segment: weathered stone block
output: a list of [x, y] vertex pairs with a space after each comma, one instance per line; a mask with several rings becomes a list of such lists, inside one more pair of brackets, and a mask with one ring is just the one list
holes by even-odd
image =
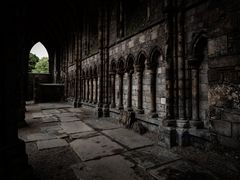
[[216, 131], [218, 133], [221, 135], [228, 136], [229, 138], [232, 134], [232, 127], [230, 122], [219, 120], [214, 120], [213, 123], [213, 127]]

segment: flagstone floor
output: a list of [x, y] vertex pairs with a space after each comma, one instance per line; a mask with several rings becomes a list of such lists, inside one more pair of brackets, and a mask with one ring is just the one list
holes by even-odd
[[239, 158], [237, 155], [235, 159], [227, 158], [216, 153], [210, 154], [191, 147], [187, 147], [183, 149], [178, 147], [168, 150], [156, 144], [153, 138], [147, 135], [143, 136], [118, 124], [117, 120], [113, 118], [95, 118], [93, 110], [86, 108], [74, 108], [70, 105], [62, 103], [46, 103], [42, 104], [27, 104], [26, 121], [29, 126], [19, 129], [19, 137], [26, 142], [26, 148], [29, 158], [29, 162], [32, 166], [36, 177], [41, 180], [156, 180], [174, 180], [184, 180], [193, 179], [198, 180], [227, 179], [232, 179], [239, 178]]

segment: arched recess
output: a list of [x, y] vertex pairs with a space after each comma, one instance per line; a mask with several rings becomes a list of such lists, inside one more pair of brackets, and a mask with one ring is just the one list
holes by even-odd
[[188, 61], [190, 68], [192, 90], [191, 95], [191, 105], [192, 119], [190, 122], [192, 127], [201, 128], [208, 124], [208, 74], [207, 43], [207, 39], [206, 35], [201, 33], [196, 37], [191, 46], [190, 56]]
[[132, 78], [134, 71], [134, 56], [130, 54], [130, 56], [129, 54], [126, 61], [126, 65], [127, 79], [127, 83], [128, 81], [127, 87], [127, 91], [128, 91], [126, 96], [123, 98], [127, 100], [126, 104], [128, 111], [132, 111], [133, 110], [132, 107], [132, 97], [133, 91], [132, 93], [133, 85], [133, 78]]
[[120, 110], [124, 109], [123, 102], [123, 95], [124, 91], [123, 86], [123, 78], [125, 70], [124, 67], [125, 69], [124, 63], [124, 59], [122, 58], [121, 57], [118, 61], [117, 65], [117, 69], [118, 79], [117, 77], [118, 83], [118, 88], [120, 89], [117, 89], [117, 98], [119, 99], [118, 104], [118, 109]]
[[150, 82], [150, 99], [151, 97], [150, 106], [150, 115], [153, 117], [158, 117], [158, 116], [162, 117], [166, 115], [166, 88], [165, 90], [166, 84], [166, 73], [165, 66], [164, 66], [162, 53], [159, 47], [154, 47], [151, 52], [149, 60], [147, 64], [149, 72], [150, 78], [149, 76]]
[[[147, 88], [148, 84], [147, 83], [147, 79], [145, 82], [144, 79], [146, 77], [144, 73], [145, 63], [147, 59], [146, 53], [144, 51], [140, 51], [135, 62], [135, 67], [136, 77], [135, 75], [136, 81], [135, 79], [137, 86], [137, 111], [139, 114], [143, 114], [144, 113], [144, 109], [143, 107], [144, 105], [146, 109], [146, 105], [147, 99], [146, 100], [147, 94]], [[146, 95], [144, 99], [143, 98], [144, 95]], [[144, 81], [145, 83], [142, 82]]]
[[116, 92], [115, 94], [116, 90], [115, 82], [116, 78], [116, 64], [115, 60], [112, 60], [110, 66], [110, 70], [111, 86], [111, 98], [110, 102], [111, 100], [111, 104], [110, 106], [111, 108], [115, 108], [116, 106], [116, 100], [115, 102], [116, 98]]

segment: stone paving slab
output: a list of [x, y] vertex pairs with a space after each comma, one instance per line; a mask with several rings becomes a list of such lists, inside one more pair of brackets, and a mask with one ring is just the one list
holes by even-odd
[[181, 157], [173, 153], [169, 152], [169, 150], [167, 150], [161, 147], [157, 146], [153, 146], [151, 147], [147, 147], [139, 149], [132, 151], [125, 152], [124, 155], [133, 160], [138, 164], [138, 166], [144, 169], [147, 169], [162, 165], [168, 163], [181, 159], [179, 158]]
[[66, 109], [70, 112], [77, 113], [83, 113], [84, 111], [82, 109], [78, 108], [68, 108]]
[[210, 172], [204, 169], [199, 166], [193, 164], [189, 162], [182, 160], [178, 160], [178, 161], [167, 164], [166, 164], [155, 169], [149, 170], [150, 174], [158, 180], [178, 179], [191, 180], [217, 180], [217, 178]]
[[114, 129], [119, 128], [122, 126], [120, 125], [116, 123], [116, 124], [112, 122], [106, 121], [108, 120], [98, 119], [94, 119], [92, 120], [86, 121], [86, 125], [87, 124], [94, 128], [94, 129], [103, 130]]
[[122, 128], [118, 128], [120, 129], [108, 130], [103, 131], [103, 133], [112, 138], [116, 141], [125, 146], [129, 148], [130, 149], [138, 148], [151, 145], [154, 143], [149, 139], [134, 132], [130, 130]]
[[103, 157], [108, 155], [112, 155], [118, 153], [123, 152], [124, 148], [119, 145], [111, 140], [104, 136], [95, 136], [97, 137], [93, 137], [86, 139], [78, 139], [70, 143], [70, 145], [76, 153], [79, 156], [81, 160], [85, 161], [97, 158]]
[[58, 137], [57, 136], [44, 133], [32, 133], [34, 134], [27, 135], [26, 141], [24, 142], [29, 142], [33, 141], [44, 140], [54, 139]]
[[99, 135], [99, 133], [95, 131], [96, 132], [87, 132], [79, 133], [71, 134], [69, 135], [70, 139], [84, 139], [92, 137]]
[[38, 104], [41, 109], [51, 109], [66, 108], [70, 108], [74, 106], [64, 103], [41, 103], [39, 104]]
[[37, 146], [39, 151], [40, 150], [54, 148], [59, 147], [66, 146], [69, 144], [63, 139], [53, 139], [49, 140], [37, 141]]
[[43, 114], [47, 115], [52, 114], [57, 114], [61, 113], [59, 110], [55, 109], [48, 109], [46, 110], [42, 110]]
[[68, 122], [79, 121], [81, 120], [77, 117], [71, 116], [72, 117], [68, 116], [64, 116], [59, 118], [61, 122]]
[[62, 117], [73, 117], [77, 114], [76, 113], [68, 112], [65, 112], [58, 114], [55, 116]]
[[46, 116], [41, 112], [34, 112], [33, 114], [32, 112], [32, 117], [35, 118], [41, 118]]
[[119, 155], [115, 155], [117, 156], [106, 157], [99, 160], [88, 161], [88, 162], [76, 164], [70, 167], [73, 169], [73, 170], [76, 176], [79, 180], [138, 180], [142, 179], [135, 173], [133, 168], [134, 164], [127, 160], [123, 157]]
[[43, 123], [54, 122], [58, 122], [59, 121], [58, 118], [51, 115], [47, 116], [42, 117], [42, 121]]
[[64, 132], [68, 134], [76, 133], [80, 132], [84, 132], [93, 131], [95, 130], [93, 129], [84, 123], [80, 121], [76, 121], [78, 122], [65, 122], [61, 123], [61, 126]]

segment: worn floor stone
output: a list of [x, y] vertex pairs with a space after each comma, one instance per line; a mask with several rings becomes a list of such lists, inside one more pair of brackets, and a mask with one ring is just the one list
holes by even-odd
[[51, 115], [47, 116], [42, 117], [42, 119], [41, 119], [43, 123], [54, 122], [58, 122], [59, 121], [58, 118]]
[[59, 110], [55, 109], [49, 109], [41, 111], [44, 112], [42, 113], [47, 115], [50, 114], [57, 114], [61, 113]]
[[95, 131], [93, 129], [84, 123], [79, 121], [75, 122], [65, 122], [61, 124], [61, 126], [65, 133], [66, 132], [68, 134], [76, 133], [81, 132]]
[[134, 164], [131, 162], [125, 159], [121, 156], [119, 155], [115, 155], [117, 156], [106, 157], [99, 160], [97, 160], [89, 161], [83, 164], [82, 163], [71, 166], [79, 180], [138, 180], [142, 179], [135, 173], [133, 168]]
[[99, 135], [99, 133], [94, 131], [95, 132], [87, 132], [79, 133], [71, 134], [69, 135], [70, 139], [77, 139], [88, 138], [93, 137]]
[[175, 162], [173, 162], [159, 167], [155, 169], [153, 169], [149, 171], [151, 175], [155, 177], [158, 180], [167, 180], [171, 179], [175, 180], [216, 180], [219, 178], [216, 178], [213, 174], [208, 171], [204, 169], [199, 166], [193, 164], [189, 162], [181, 160]]
[[123, 147], [122, 147], [118, 144], [112, 141], [108, 138], [104, 136], [95, 136], [97, 137], [93, 137], [86, 139], [78, 139], [70, 143], [71, 146], [78, 156], [84, 161], [102, 157], [105, 156], [114, 154], [119, 153], [123, 151]]
[[46, 133], [33, 133], [35, 134], [31, 134], [27, 136], [27, 140], [24, 142], [29, 142], [33, 141], [44, 140], [54, 139], [58, 137], [57, 136], [48, 134]]
[[48, 149], [58, 147], [66, 146], [69, 144], [63, 139], [53, 139], [49, 140], [37, 141], [37, 144], [38, 150]]
[[123, 154], [126, 156], [134, 160], [138, 165], [139, 166], [145, 169], [147, 169], [162, 165], [180, 159], [180, 156], [176, 155], [177, 154], [172, 153], [165, 149], [161, 147], [157, 146], [153, 146], [151, 147], [147, 147], [139, 149], [133, 151], [129, 151]]
[[153, 143], [153, 142], [147, 138], [136, 133], [130, 130], [122, 128], [118, 128], [120, 129], [109, 130], [103, 131], [103, 133], [112, 138], [116, 141], [126, 146], [131, 149], [138, 148], [150, 145], [154, 144]]
[[71, 116], [64, 116], [59, 118], [61, 122], [69, 122], [77, 121], [81, 120], [77, 117]]
[[101, 130], [105, 130], [119, 128], [122, 126], [120, 125], [112, 122], [106, 121], [108, 120], [98, 119], [94, 119], [92, 120], [86, 121], [86, 124], [88, 124], [94, 128], [97, 129]]

